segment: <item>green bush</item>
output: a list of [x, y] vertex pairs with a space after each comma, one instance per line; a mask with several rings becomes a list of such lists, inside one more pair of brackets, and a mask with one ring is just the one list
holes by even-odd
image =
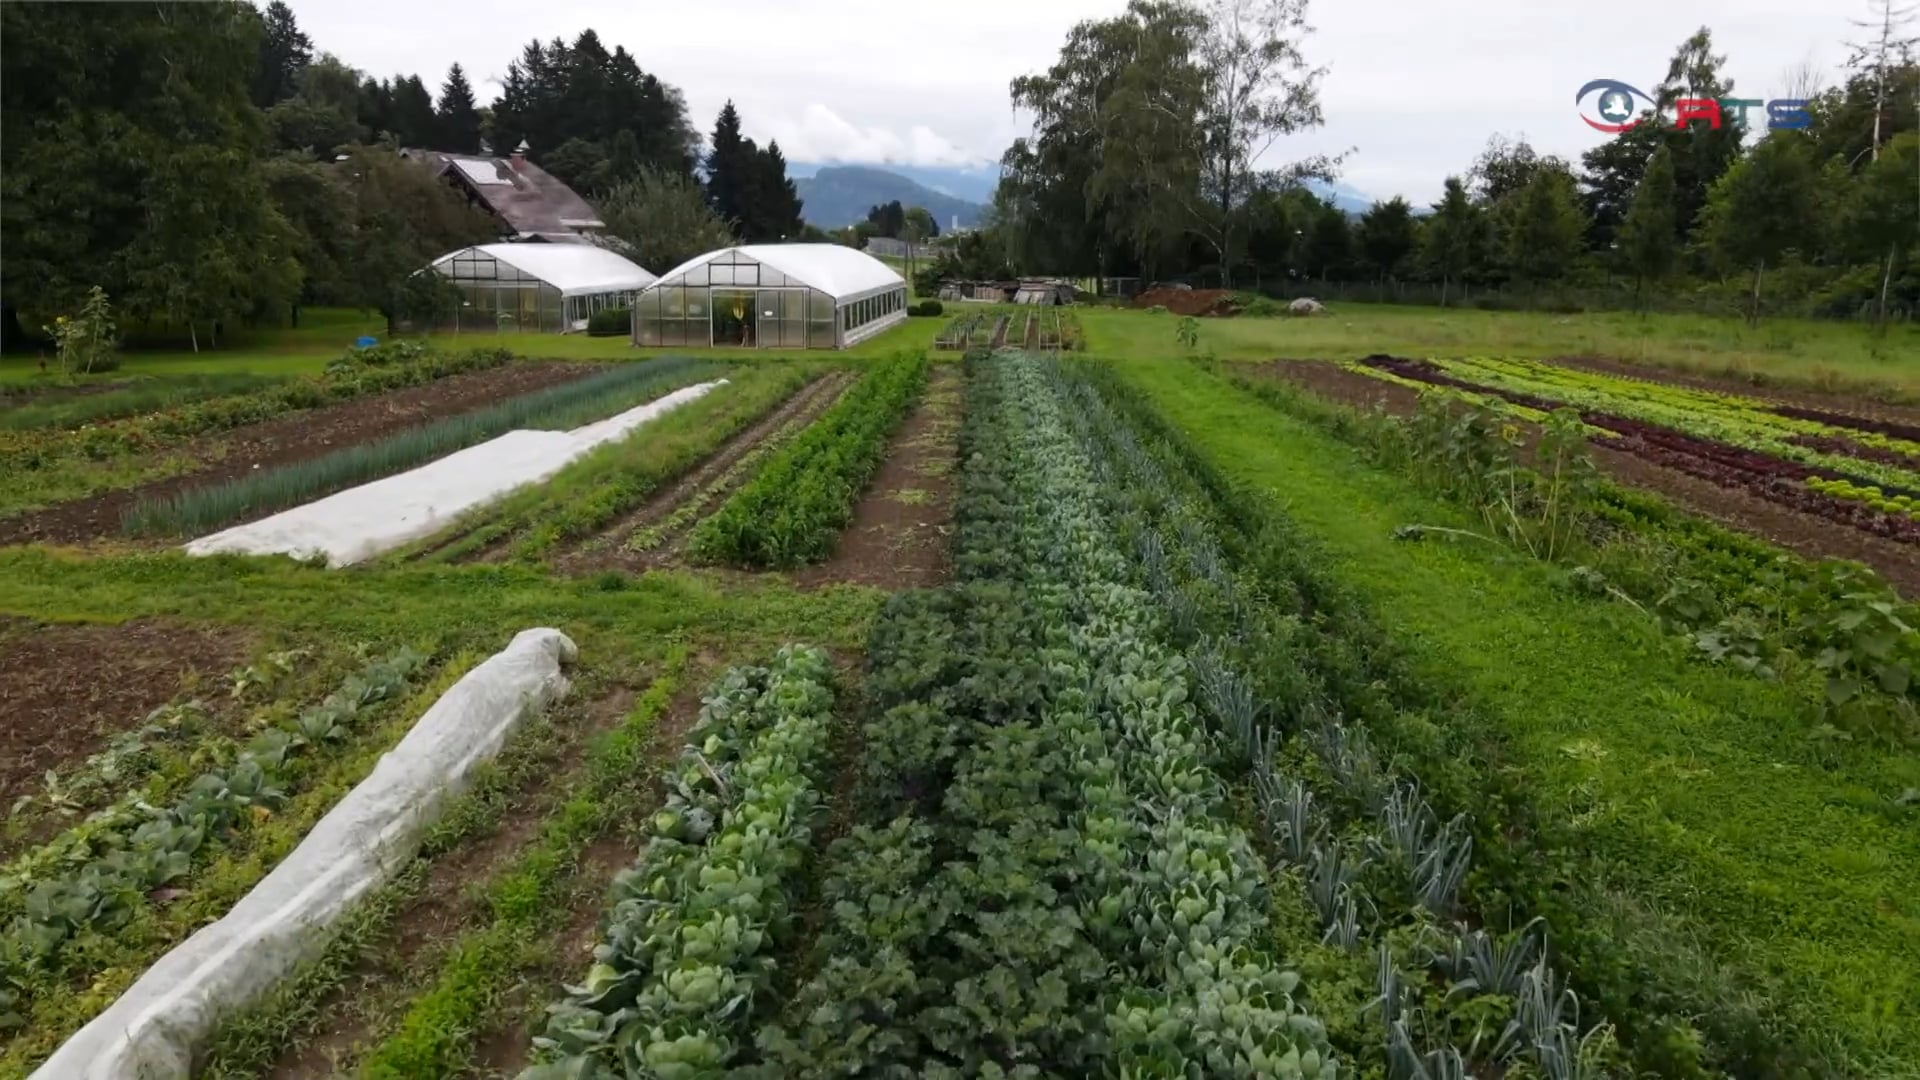
[[632, 316], [630, 307], [622, 306], [603, 310], [595, 313], [589, 318], [587, 328], [588, 335], [598, 337], [627, 335], [631, 333], [632, 325]]
[[937, 317], [943, 315], [944, 311], [943, 304], [937, 299], [926, 299], [908, 309], [911, 316], [922, 317]]

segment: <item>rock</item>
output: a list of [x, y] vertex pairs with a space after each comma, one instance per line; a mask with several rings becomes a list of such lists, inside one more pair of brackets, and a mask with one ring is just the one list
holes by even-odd
[[1311, 298], [1300, 298], [1290, 302], [1288, 310], [1292, 316], [1306, 316], [1321, 315], [1326, 313], [1326, 307], [1318, 301]]

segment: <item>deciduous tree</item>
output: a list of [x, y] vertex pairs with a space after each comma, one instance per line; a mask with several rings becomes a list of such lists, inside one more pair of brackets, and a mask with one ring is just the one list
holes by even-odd
[[730, 245], [734, 240], [733, 233], [709, 206], [697, 182], [678, 171], [644, 168], [638, 175], [614, 187], [597, 204], [608, 233], [626, 242], [631, 258], [655, 273], [662, 273], [697, 255]]
[[1425, 224], [1423, 252], [1425, 262], [1442, 283], [1441, 304], [1446, 305], [1450, 286], [1482, 262], [1485, 250], [1485, 222], [1483, 212], [1472, 201], [1461, 178], [1451, 175], [1446, 181], [1442, 200], [1432, 206], [1433, 212]]
[[1361, 253], [1377, 279], [1396, 277], [1415, 246], [1415, 228], [1410, 206], [1403, 198], [1397, 197], [1376, 203], [1361, 216], [1358, 229], [1358, 245]]
[[1672, 155], [1668, 147], [1662, 146], [1656, 150], [1641, 179], [1618, 234], [1618, 249], [1621, 262], [1634, 275], [1636, 304], [1640, 301], [1645, 284], [1665, 277], [1672, 269], [1677, 258], [1675, 184]]
[[1791, 131], [1771, 134], [1723, 175], [1710, 192], [1702, 223], [1705, 242], [1725, 266], [1750, 268], [1754, 274], [1748, 322], [1758, 323], [1763, 275], [1767, 264], [1777, 264], [1788, 250], [1804, 245], [1815, 235], [1813, 213], [1815, 205], [1814, 170], [1809, 160], [1806, 139]]

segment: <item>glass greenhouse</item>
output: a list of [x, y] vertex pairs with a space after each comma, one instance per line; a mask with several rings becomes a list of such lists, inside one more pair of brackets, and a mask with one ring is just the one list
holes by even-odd
[[461, 296], [459, 306], [435, 319], [440, 328], [459, 331], [526, 330], [560, 332], [584, 329], [591, 315], [604, 309], [630, 306], [638, 294], [656, 279], [648, 271], [613, 251], [589, 244], [535, 243], [500, 243], [463, 248], [436, 259], [431, 268], [448, 278]]
[[648, 347], [705, 345], [793, 349], [849, 347], [906, 319], [906, 284], [899, 274], [875, 258], [844, 245], [824, 244], [741, 245], [702, 255], [665, 273], [639, 297], [634, 314], [634, 342]]

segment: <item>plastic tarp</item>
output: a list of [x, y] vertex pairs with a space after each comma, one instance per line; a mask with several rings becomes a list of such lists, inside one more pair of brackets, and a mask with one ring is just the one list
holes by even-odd
[[660, 275], [658, 282], [662, 286], [674, 284], [689, 271], [730, 251], [738, 253], [770, 267], [819, 291], [832, 294], [837, 302], [903, 287], [905, 283], [900, 274], [873, 256], [837, 243], [792, 243], [781, 244], [744, 245], [716, 250], [693, 258]]
[[408, 471], [352, 488], [257, 521], [213, 533], [184, 545], [188, 554], [287, 554], [300, 559], [323, 555], [334, 568], [354, 564], [434, 534], [460, 515], [496, 500], [516, 488], [545, 480], [596, 447], [625, 438], [659, 416], [726, 383], [724, 379], [683, 388], [644, 405], [567, 432], [513, 431]]
[[301, 964], [322, 954], [341, 920], [362, 897], [391, 879], [415, 854], [422, 839], [455, 796], [465, 790], [476, 768], [496, 755], [524, 717], [562, 697], [569, 687], [561, 667], [575, 659], [576, 645], [558, 629], [522, 630], [509, 645], [462, 677], [276, 867], [223, 916], [159, 959], [116, 1002], [73, 1036], [35, 1073], [32, 1080], [172, 1080], [189, 1077], [194, 1059], [225, 1020], [258, 1001]]
[[453, 276], [454, 262], [461, 255], [474, 252], [490, 257], [553, 287], [566, 296], [641, 291], [656, 280], [652, 273], [617, 252], [588, 243], [497, 243], [461, 249], [435, 259], [432, 266], [444, 275]]

